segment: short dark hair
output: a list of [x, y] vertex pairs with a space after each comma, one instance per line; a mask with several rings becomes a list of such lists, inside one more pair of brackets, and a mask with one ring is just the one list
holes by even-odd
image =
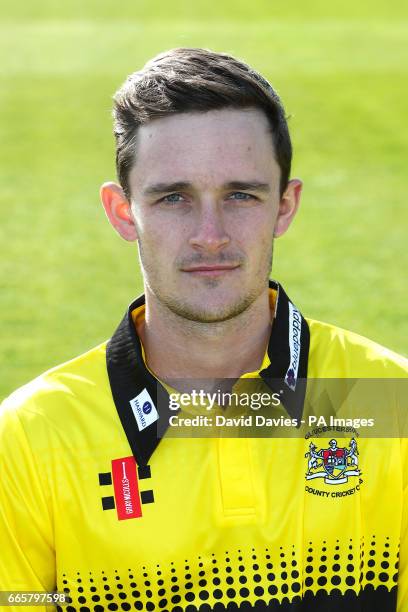
[[116, 141], [116, 166], [118, 179], [128, 199], [130, 199], [129, 174], [135, 159], [135, 146], [138, 127], [155, 119], [178, 113], [191, 112], [203, 112], [228, 108], [257, 108], [264, 111], [270, 124], [275, 156], [281, 172], [280, 181], [280, 190], [281, 196], [287, 186], [291, 169], [292, 147], [285, 112], [280, 98], [268, 81], [248, 65], [229, 55], [199, 48], [177, 48], [162, 53], [147, 62], [141, 70], [130, 75], [114, 96], [114, 133]]

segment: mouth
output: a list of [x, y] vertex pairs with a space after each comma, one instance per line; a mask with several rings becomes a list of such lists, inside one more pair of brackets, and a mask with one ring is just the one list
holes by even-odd
[[224, 274], [231, 273], [237, 270], [241, 266], [237, 265], [203, 265], [182, 269], [182, 272], [197, 276], [220, 276]]

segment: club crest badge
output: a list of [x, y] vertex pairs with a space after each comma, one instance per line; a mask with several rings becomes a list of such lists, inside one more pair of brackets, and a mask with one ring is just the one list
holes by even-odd
[[355, 438], [351, 438], [348, 448], [340, 447], [335, 439], [331, 439], [328, 444], [328, 448], [318, 449], [316, 445], [311, 441], [309, 446], [309, 450], [305, 455], [307, 462], [307, 467], [306, 480], [323, 478], [325, 483], [331, 485], [336, 485], [346, 483], [350, 477], [360, 476], [361, 472], [359, 468], [359, 454]]

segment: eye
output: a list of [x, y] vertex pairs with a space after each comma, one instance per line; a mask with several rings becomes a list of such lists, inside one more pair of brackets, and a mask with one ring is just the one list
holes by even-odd
[[165, 203], [174, 204], [184, 201], [184, 199], [182, 195], [178, 193], [172, 193], [162, 198], [160, 201]]
[[239, 200], [244, 201], [248, 201], [254, 199], [256, 199], [256, 197], [250, 194], [242, 192], [234, 192], [230, 194], [229, 194], [228, 198], [231, 199]]

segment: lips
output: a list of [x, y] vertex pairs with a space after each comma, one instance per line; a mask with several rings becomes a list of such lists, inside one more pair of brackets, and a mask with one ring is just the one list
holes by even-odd
[[203, 266], [198, 266], [196, 267], [183, 269], [183, 271], [188, 272], [212, 271], [232, 270], [237, 268], [239, 266], [233, 265], [205, 265]]
[[181, 271], [191, 274], [199, 276], [218, 276], [223, 274], [230, 273], [239, 268], [239, 265], [223, 265], [202, 265], [194, 267], [181, 269], [183, 270]]

